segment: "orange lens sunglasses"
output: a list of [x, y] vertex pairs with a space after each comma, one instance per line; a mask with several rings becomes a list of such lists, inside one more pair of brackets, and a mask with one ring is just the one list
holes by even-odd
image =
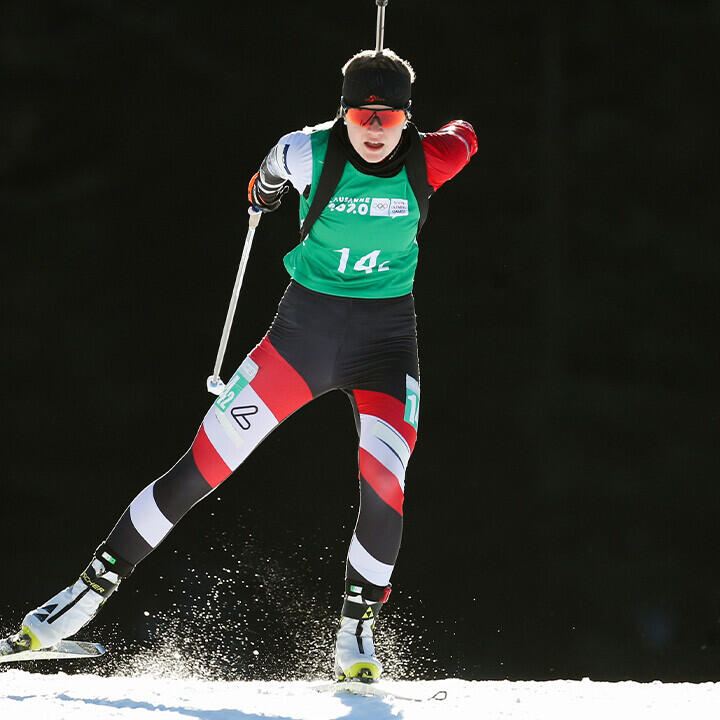
[[391, 109], [367, 109], [363, 108], [345, 107], [344, 111], [346, 119], [353, 124], [364, 127], [369, 127], [376, 117], [383, 128], [392, 128], [404, 123], [407, 117], [405, 110]]

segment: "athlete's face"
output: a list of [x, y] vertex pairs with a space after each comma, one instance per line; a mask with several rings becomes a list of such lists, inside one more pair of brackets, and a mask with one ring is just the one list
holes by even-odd
[[[365, 161], [373, 163], [381, 162], [395, 149], [399, 142], [406, 123], [402, 123], [393, 127], [383, 127], [379, 119], [375, 116], [368, 125], [357, 125], [346, 119], [348, 137], [354, 149]], [[391, 109], [386, 105], [367, 105], [363, 108], [372, 109]]]

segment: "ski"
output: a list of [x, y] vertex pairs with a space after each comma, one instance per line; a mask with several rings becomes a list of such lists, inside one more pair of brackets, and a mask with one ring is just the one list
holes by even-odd
[[340, 693], [345, 692], [358, 695], [376, 697], [383, 697], [406, 701], [421, 702], [425, 702], [431, 700], [437, 700], [439, 701], [447, 699], [447, 692], [444, 690], [440, 690], [430, 697], [414, 697], [405, 695], [398, 693], [387, 687], [376, 682], [366, 682], [354, 680], [342, 680], [330, 683], [321, 683], [312, 687], [318, 692], [323, 692]]
[[26, 661], [60, 659], [70, 659], [99, 657], [105, 653], [105, 648], [101, 645], [97, 643], [63, 640], [55, 645], [50, 647], [32, 651], [27, 650], [0, 656], [0, 663]]

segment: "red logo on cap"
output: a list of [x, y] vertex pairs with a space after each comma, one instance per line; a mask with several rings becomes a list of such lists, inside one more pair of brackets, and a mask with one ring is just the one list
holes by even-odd
[[383, 98], [380, 97], [373, 94], [372, 94], [366, 98], [366, 102], [375, 103], [383, 101]]

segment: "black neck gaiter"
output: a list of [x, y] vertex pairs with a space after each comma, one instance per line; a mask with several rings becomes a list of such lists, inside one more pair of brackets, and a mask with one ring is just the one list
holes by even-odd
[[349, 139], [343, 118], [338, 118], [330, 132], [335, 133], [347, 159], [359, 172], [378, 177], [392, 177], [398, 174], [404, 165], [411, 144], [408, 132], [404, 130], [398, 144], [388, 157], [377, 163], [372, 163], [365, 160], [354, 149]]

